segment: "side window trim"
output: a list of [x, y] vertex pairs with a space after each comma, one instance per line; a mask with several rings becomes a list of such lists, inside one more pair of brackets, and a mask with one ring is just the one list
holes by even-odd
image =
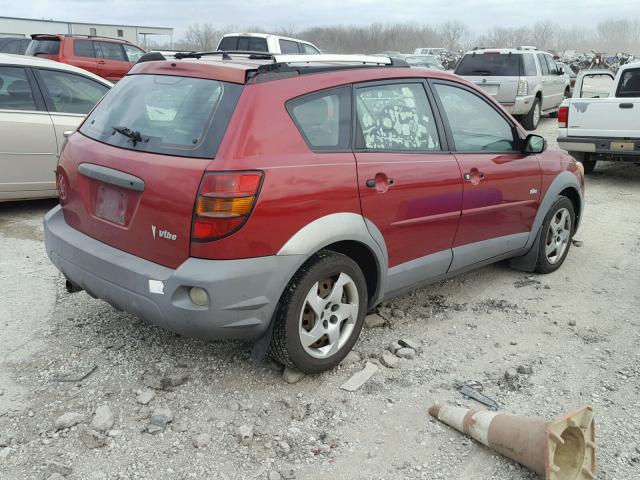
[[[354, 103], [351, 85], [340, 85], [324, 89], [306, 93], [297, 97], [292, 98], [286, 101], [285, 106], [288, 114], [298, 131], [312, 153], [351, 153], [353, 150], [353, 105]], [[347, 110], [349, 117], [347, 124], [349, 125], [349, 132], [346, 133], [343, 140], [343, 132], [339, 131], [338, 143], [342, 143], [345, 139], [346, 146], [328, 147], [326, 148], [313, 146], [307, 137], [302, 126], [295, 117], [292, 111], [293, 108], [298, 101], [309, 98], [320, 97], [328, 95], [335, 91], [340, 99], [341, 94], [348, 96], [347, 101], [349, 107]]]
[[[458, 152], [456, 147], [452, 130], [443, 105], [439, 96], [436, 91], [435, 85], [441, 84], [447, 86], [461, 89], [469, 93], [474, 95], [490, 107], [497, 113], [510, 125], [514, 135], [514, 141], [516, 138], [521, 145], [524, 139], [520, 134], [519, 126], [514, 124], [508, 116], [480, 94], [467, 86], [459, 83], [445, 80], [429, 80], [429, 85], [433, 88], [435, 101], [441, 116], [450, 149], [453, 153]], [[482, 151], [460, 151], [460, 153], [469, 154], [479, 153], [488, 154], [504, 154], [509, 152], [497, 152], [480, 150]], [[515, 149], [513, 152], [517, 152]]]
[[385, 153], [424, 154], [434, 155], [451, 153], [450, 144], [445, 133], [445, 127], [440, 116], [440, 109], [436, 102], [435, 96], [431, 90], [428, 79], [416, 77], [404, 78], [363, 82], [352, 85], [352, 110], [351, 114], [352, 124], [352, 129], [351, 143], [354, 153], [359, 152], [364, 153], [368, 152], [373, 153], [380, 153], [381, 150], [362, 148], [357, 148], [357, 138], [359, 127], [359, 123], [357, 115], [357, 107], [356, 96], [358, 88], [364, 88], [387, 85], [408, 84], [421, 84], [424, 88], [428, 104], [434, 117], [440, 148], [439, 150], [425, 151], [397, 150], [384, 150]]

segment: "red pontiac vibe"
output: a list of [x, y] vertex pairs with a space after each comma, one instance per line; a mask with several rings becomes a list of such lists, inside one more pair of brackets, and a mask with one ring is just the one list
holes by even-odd
[[64, 147], [56, 174], [61, 203], [45, 216], [46, 249], [51, 261], [64, 273], [70, 291], [84, 289], [88, 294], [172, 331], [210, 339], [243, 339], [255, 342], [281, 362], [307, 372], [319, 372], [336, 366], [356, 343], [366, 313], [385, 299], [447, 277], [505, 259], [520, 270], [550, 273], [562, 266], [583, 213], [584, 174], [571, 156], [547, 149], [543, 137], [528, 134], [498, 104], [469, 82], [444, 72], [414, 69], [387, 58], [326, 55], [275, 56], [257, 54], [188, 54], [173, 61], [142, 61], [102, 100]]

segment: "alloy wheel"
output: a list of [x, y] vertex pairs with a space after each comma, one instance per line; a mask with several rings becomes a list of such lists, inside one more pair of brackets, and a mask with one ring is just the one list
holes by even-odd
[[551, 220], [548, 231], [546, 236], [545, 251], [549, 264], [554, 264], [562, 259], [570, 241], [572, 225], [571, 216], [567, 208], [560, 208], [555, 214]]

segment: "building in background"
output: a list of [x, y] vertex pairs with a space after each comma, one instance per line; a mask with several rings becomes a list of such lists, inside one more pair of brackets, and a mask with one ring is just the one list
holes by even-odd
[[63, 34], [92, 35], [123, 39], [138, 45], [146, 49], [148, 40], [154, 39], [155, 43], [160, 43], [172, 45], [173, 35], [173, 28], [165, 27], [155, 27], [132, 25], [124, 25], [97, 23], [73, 22], [39, 19], [32, 19], [0, 16], [0, 37], [28, 37], [32, 34]]

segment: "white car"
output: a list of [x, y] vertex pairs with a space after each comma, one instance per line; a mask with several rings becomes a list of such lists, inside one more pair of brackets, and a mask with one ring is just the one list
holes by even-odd
[[93, 107], [112, 86], [111, 82], [80, 68], [46, 59], [18, 55], [0, 54], [0, 201], [57, 197], [54, 172], [59, 154], [64, 141], [64, 132], [75, 130]]
[[230, 33], [224, 35], [219, 42], [217, 50], [230, 52], [237, 51], [264, 52], [284, 54], [317, 54], [322, 53], [316, 46], [309, 42], [303, 40], [275, 35], [260, 33]]

